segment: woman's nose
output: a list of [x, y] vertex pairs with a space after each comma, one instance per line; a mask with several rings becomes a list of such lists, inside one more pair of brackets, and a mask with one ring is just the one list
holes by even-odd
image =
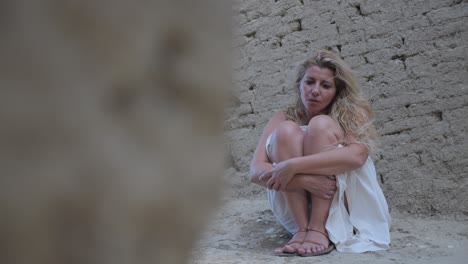
[[318, 95], [318, 88], [320, 84], [318, 82], [314, 84], [313, 84], [311, 88], [311, 93], [314, 95]]

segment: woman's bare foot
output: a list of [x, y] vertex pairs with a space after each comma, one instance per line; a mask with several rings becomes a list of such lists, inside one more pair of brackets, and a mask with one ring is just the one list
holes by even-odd
[[297, 231], [288, 243], [281, 247], [277, 248], [274, 250], [275, 254], [284, 254], [284, 253], [288, 254], [292, 254], [297, 253], [299, 248], [300, 248], [304, 241], [308, 232], [307, 229], [302, 229], [298, 231]]
[[305, 254], [311, 254], [318, 253], [322, 251], [325, 251], [329, 246], [330, 242], [327, 234], [325, 230], [313, 229], [309, 228], [306, 236], [303, 243], [302, 244], [297, 250], [298, 253], [302, 255]]

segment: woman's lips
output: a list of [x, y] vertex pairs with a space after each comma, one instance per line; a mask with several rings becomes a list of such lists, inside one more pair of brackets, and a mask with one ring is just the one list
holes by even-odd
[[319, 103], [320, 101], [316, 99], [308, 99], [307, 101], [315, 103]]

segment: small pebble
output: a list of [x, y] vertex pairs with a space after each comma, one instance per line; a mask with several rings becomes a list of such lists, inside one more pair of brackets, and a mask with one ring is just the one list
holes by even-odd
[[275, 229], [273, 228], [271, 228], [267, 230], [266, 233], [266, 234], [270, 234], [274, 233]]
[[427, 246], [425, 245], [419, 245], [418, 248], [427, 248]]
[[446, 247], [450, 248], [454, 248], [454, 246], [453, 245], [449, 245]]

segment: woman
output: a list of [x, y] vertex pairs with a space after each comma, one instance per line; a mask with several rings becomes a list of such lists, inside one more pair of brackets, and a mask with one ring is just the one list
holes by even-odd
[[288, 108], [286, 112], [278, 112], [269, 121], [264, 130], [251, 162], [250, 175], [251, 181], [267, 188], [268, 199], [272, 210], [277, 219], [294, 236], [287, 244], [274, 250], [276, 254], [282, 256], [296, 255], [311, 256], [329, 253], [336, 246], [337, 250], [344, 252], [361, 252], [388, 249], [390, 241], [389, 234], [390, 218], [386, 201], [376, 179], [374, 166], [368, 155], [373, 146], [375, 131], [371, 123], [373, 115], [370, 105], [362, 96], [359, 86], [349, 67], [334, 53], [327, 51], [320, 51], [316, 55], [300, 64], [297, 70], [295, 85], [299, 95], [295, 107]]

